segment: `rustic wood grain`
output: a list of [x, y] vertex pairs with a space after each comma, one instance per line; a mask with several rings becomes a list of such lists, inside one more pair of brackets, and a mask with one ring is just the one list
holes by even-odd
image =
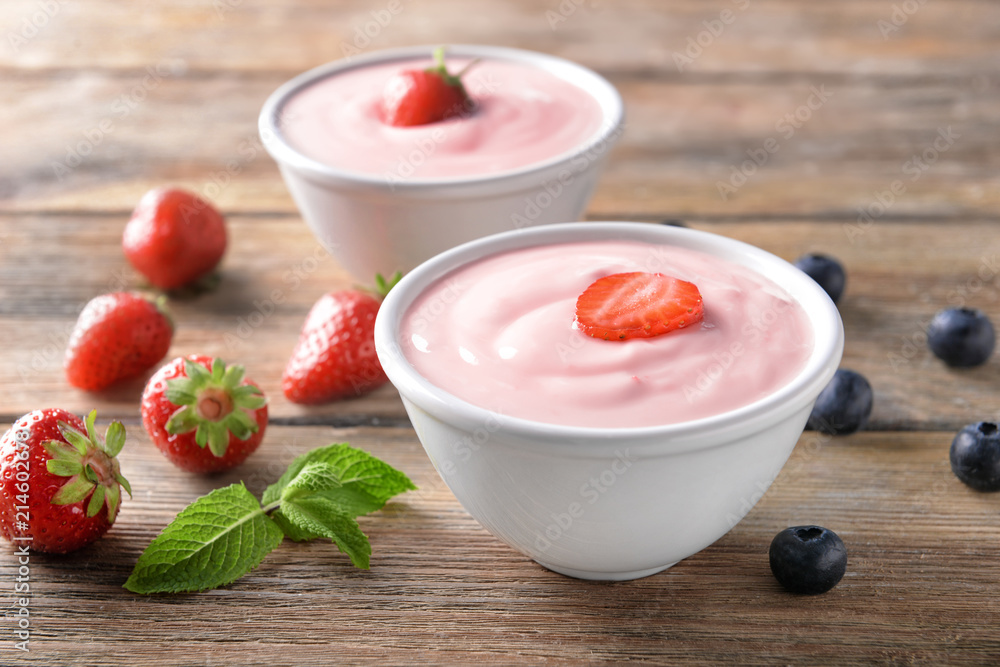
[[[972, 492], [951, 475], [946, 454], [954, 431], [966, 422], [1000, 418], [997, 355], [978, 370], [949, 371], [927, 351], [923, 332], [931, 315], [944, 306], [971, 305], [1000, 322], [999, 186], [1000, 5], [982, 0], [806, 3], [795, 0], [677, 0], [485, 0], [474, 5], [458, 0], [293, 0], [184, 0], [123, 3], [106, 0], [6, 0], [0, 4], [0, 416], [4, 423], [35, 407], [58, 406], [124, 419], [130, 431], [122, 465], [136, 492], [107, 538], [71, 557], [31, 555], [31, 653], [14, 650], [16, 555], [0, 548], [0, 597], [8, 609], [0, 636], [0, 663], [115, 665], [347, 664], [999, 664], [1000, 496]], [[625, 99], [628, 124], [587, 211], [588, 219], [683, 220], [690, 226], [746, 240], [790, 260], [808, 251], [826, 251], [843, 260], [850, 278], [840, 306], [847, 334], [844, 365], [863, 372], [875, 387], [875, 409], [867, 431], [838, 439], [807, 431], [773, 487], [742, 523], [713, 546], [654, 577], [618, 584], [581, 582], [548, 572], [495, 540], [464, 512], [430, 466], [390, 385], [364, 398], [308, 409], [284, 401], [277, 383], [302, 321], [316, 297], [349, 281], [304, 227], [270, 157], [257, 140], [256, 117], [268, 94], [294, 74], [345, 55], [396, 46], [465, 42], [515, 46], [564, 56], [606, 74]], [[170, 301], [179, 326], [170, 355], [205, 352], [245, 363], [271, 398], [272, 424], [261, 450], [236, 471], [213, 477], [195, 477], [174, 469], [149, 443], [137, 421], [142, 379], [97, 395], [74, 391], [62, 380], [61, 359], [70, 328], [87, 299], [113, 289], [142, 287], [120, 253], [120, 233], [131, 209], [146, 189], [167, 184], [184, 186], [215, 201], [228, 216], [232, 240], [217, 291]], [[257, 570], [227, 588], [198, 595], [142, 598], [120, 588], [140, 552], [176, 512], [207, 491], [241, 479], [257, 494], [301, 451], [345, 439], [406, 471], [421, 486], [361, 522], [375, 549], [370, 572], [357, 571], [331, 544], [282, 544]], [[766, 547], [777, 530], [800, 523], [823, 524], [843, 536], [851, 556], [847, 576], [834, 590], [816, 598], [784, 594], [767, 569]]]
[[[278, 4], [265, 0], [211, 0], [153, 1], [125, 5], [108, 0], [55, 1], [57, 9], [45, 13], [34, 0], [9, 0], [0, 6], [0, 25], [8, 26], [0, 66], [30, 71], [74, 68], [141, 69], [158, 60], [168, 61], [192, 71], [298, 71], [354, 52], [417, 44], [480, 43], [506, 45], [550, 52], [599, 68], [636, 72], [663, 71], [688, 75], [732, 73], [769, 76], [776, 72], [831, 72], [859, 76], [927, 77], [964, 76], [971, 72], [996, 72], [995, 48], [1000, 9], [984, 0], [952, 0], [947, 3], [850, 0], [804, 6], [793, 0], [722, 0], [718, 2], [639, 0], [543, 0], [493, 0], [478, 2], [474, 12], [461, 0], [404, 0], [384, 2], [304, 0]], [[691, 39], [704, 47], [680, 68], [674, 54], [686, 54]], [[36, 24], [36, 34], [22, 41], [9, 36], [33, 31], [23, 21]]]
[[[953, 371], [938, 361], [927, 349], [924, 329], [940, 308], [964, 305], [980, 308], [1000, 321], [1000, 240], [994, 223], [917, 223], [891, 222], [819, 224], [807, 222], [691, 222], [690, 226], [747, 241], [791, 261], [806, 252], [823, 251], [841, 259], [850, 277], [840, 308], [848, 335], [843, 364], [868, 376], [876, 391], [876, 406], [869, 429], [954, 429], [982, 419], [1000, 419], [997, 403], [998, 355], [979, 368]], [[203, 352], [244, 364], [270, 397], [272, 418], [296, 423], [353, 424], [407, 424], [401, 402], [391, 385], [359, 399], [310, 408], [289, 403], [280, 392], [280, 376], [309, 308], [325, 292], [352, 284], [337, 264], [323, 251], [303, 223], [294, 217], [252, 217], [230, 216], [232, 245], [224, 261], [221, 284], [215, 292], [169, 302], [178, 326], [169, 357]], [[103, 416], [137, 417], [142, 379], [93, 395], [68, 387], [61, 367], [66, 341], [78, 314], [88, 300], [103, 292], [144, 286], [121, 254], [120, 236], [126, 216], [0, 215], [0, 234], [7, 234], [0, 248], [0, 322], [0, 407], [8, 420], [41, 406], [57, 405], [83, 413], [95, 406]], [[37, 229], [42, 225], [59, 243], [46, 245], [43, 257], [29, 263], [19, 262], [37, 243]]]
[[[911, 663], [986, 664], [1000, 659], [1000, 641], [990, 629], [1000, 622], [1000, 498], [967, 490], [951, 473], [946, 459], [951, 433], [869, 433], [833, 439], [805, 434], [781, 474], [756, 508], [727, 537], [662, 574], [631, 582], [610, 584], [573, 580], [547, 571], [495, 540], [464, 512], [437, 476], [409, 428], [271, 427], [261, 449], [239, 469], [216, 477], [198, 477], [176, 470], [152, 446], [138, 427], [131, 427], [121, 462], [136, 494], [125, 502], [116, 525], [104, 539], [73, 556], [30, 555], [32, 634], [29, 655], [13, 654], [10, 641], [0, 643], [3, 661], [67, 663], [75, 659], [88, 665], [147, 664], [154, 659], [179, 665], [371, 663], [400, 664], [482, 663], [567, 664], [719, 664]], [[421, 489], [401, 496], [361, 523], [374, 547], [371, 571], [357, 571], [330, 543], [283, 544], [254, 571], [227, 588], [201, 594], [146, 598], [120, 589], [140, 552], [177, 511], [208, 490], [243, 479], [258, 495], [295, 455], [328, 442], [345, 440], [372, 452], [408, 473]], [[837, 531], [849, 548], [848, 574], [835, 589], [819, 597], [785, 594], [769, 573], [766, 553], [771, 537], [785, 526], [814, 522]], [[0, 551], [0, 585], [12, 589], [18, 564], [8, 548]]]
[[[358, 400], [341, 401], [321, 408], [299, 407], [284, 400], [279, 380], [310, 307], [323, 293], [353, 284], [298, 219], [231, 219], [231, 239], [219, 289], [199, 295], [172, 299], [167, 303], [176, 324], [174, 342], [166, 360], [193, 353], [207, 354], [245, 365], [248, 375], [260, 383], [270, 399], [272, 418], [291, 418], [304, 423], [334, 419], [340, 424], [394, 422], [405, 418], [398, 396], [390, 385]], [[66, 345], [80, 311], [90, 298], [109, 291], [149, 287], [124, 259], [120, 238], [127, 217], [28, 217], [0, 221], [0, 234], [7, 234], [0, 248], [0, 333], [5, 344], [0, 354], [0, 407], [13, 415], [43, 406], [58, 405], [85, 413], [95, 406], [101, 415], [138, 418], [139, 398], [148, 375], [95, 394], [75, 390], [65, 382], [62, 366]], [[36, 255], [39, 225], [58, 241]], [[34, 255], [29, 263], [18, 259]]]
[[[611, 155], [589, 209], [590, 215], [603, 218], [643, 216], [758, 217], [804, 217], [855, 220], [864, 213], [879, 219], [977, 219], [994, 216], [1000, 204], [996, 175], [1000, 169], [1000, 86], [970, 75], [929, 82], [886, 83], [871, 79], [797, 75], [774, 81], [729, 80], [713, 83], [611, 76], [626, 102], [626, 131]], [[0, 163], [0, 212], [129, 212], [147, 189], [170, 182], [199, 192], [230, 212], [295, 214], [295, 207], [257, 134], [257, 116], [267, 97], [288, 75], [268, 73], [249, 78], [226, 72], [168, 74], [151, 78], [145, 73], [85, 72], [15, 78], [4, 82], [11, 99], [26, 100], [0, 108], [0, 144], [11, 157]]]

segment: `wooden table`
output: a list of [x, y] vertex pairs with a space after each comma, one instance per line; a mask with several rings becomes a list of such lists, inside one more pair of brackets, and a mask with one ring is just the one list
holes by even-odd
[[[15, 583], [20, 565], [10, 548], [0, 553], [0, 590], [8, 614], [0, 630], [0, 664], [418, 664], [778, 663], [997, 664], [1000, 656], [1000, 495], [972, 492], [951, 475], [947, 454], [953, 432], [968, 422], [998, 419], [1000, 357], [973, 371], [949, 371], [927, 352], [922, 330], [941, 307], [966, 304], [984, 309], [1000, 323], [1000, 242], [995, 221], [1000, 199], [1000, 5], [975, 0], [811, 3], [792, 0], [564, 1], [414, 1], [196, 0], [124, 3], [107, 0], [5, 0], [0, 6], [2, 104], [0, 120], [0, 416], [5, 425], [33, 408], [57, 406], [125, 421], [130, 433], [121, 461], [135, 491], [107, 538], [69, 557], [30, 555], [30, 653], [15, 650]], [[414, 43], [496, 43], [554, 53], [590, 66], [610, 78], [625, 98], [629, 123], [588, 210], [589, 219], [684, 220], [691, 226], [749, 241], [790, 260], [810, 250], [832, 253], [846, 264], [850, 282], [840, 307], [848, 335], [843, 365], [864, 372], [876, 389], [876, 406], [867, 432], [833, 439], [807, 432], [765, 498], [728, 536], [662, 574], [627, 583], [586, 583], [550, 573], [495, 540], [463, 511], [427, 461], [391, 385], [359, 400], [306, 409], [283, 400], [278, 379], [306, 312], [319, 295], [350, 281], [309, 235], [256, 133], [256, 115], [268, 94], [291, 75], [349, 53]], [[98, 395], [68, 388], [60, 368], [67, 336], [84, 302], [101, 293], [140, 285], [119, 250], [122, 228], [142, 192], [165, 183], [187, 187], [213, 200], [227, 215], [232, 241], [217, 292], [171, 303], [178, 325], [171, 355], [205, 352], [245, 364], [272, 399], [266, 444], [242, 467], [218, 478], [180, 473], [152, 447], [138, 422], [139, 381]], [[172, 597], [137, 597], [120, 588], [141, 551], [178, 510], [208, 490], [240, 480], [259, 493], [297, 453], [334, 441], [348, 441], [404, 469], [420, 487], [361, 522], [374, 547], [371, 571], [358, 571], [330, 543], [283, 544], [254, 572], [223, 590]], [[797, 523], [821, 523], [842, 535], [851, 554], [847, 576], [834, 590], [816, 598], [785, 594], [769, 573], [766, 552], [775, 532]]]

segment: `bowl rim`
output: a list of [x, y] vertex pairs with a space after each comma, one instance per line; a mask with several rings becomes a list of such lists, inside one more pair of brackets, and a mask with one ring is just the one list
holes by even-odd
[[[610, 443], [621, 442], [641, 449], [652, 447], [678, 452], [711, 447], [764, 430], [810, 406], [832, 377], [840, 363], [844, 344], [844, 330], [838, 309], [824, 290], [811, 278], [790, 263], [756, 246], [711, 232], [647, 223], [605, 221], [564, 223], [503, 232], [471, 241], [439, 254], [412, 270], [391, 290], [381, 306], [375, 324], [375, 347], [385, 372], [402, 397], [438, 420], [472, 431], [492, 420], [500, 422], [504, 436], [584, 455], [605, 451]], [[409, 363], [396, 336], [402, 317], [416, 296], [428, 286], [463, 265], [493, 254], [535, 245], [612, 239], [642, 241], [697, 249], [741, 264], [761, 273], [783, 288], [805, 310], [813, 330], [814, 348], [802, 369], [792, 380], [768, 396], [731, 411], [691, 421], [653, 426], [603, 428], [568, 426], [503, 415], [468, 402], [432, 384]]]
[[258, 118], [258, 131], [263, 145], [270, 155], [281, 165], [296, 169], [311, 178], [327, 184], [384, 191], [401, 192], [447, 187], [452, 191], [463, 186], [476, 187], [489, 184], [495, 187], [509, 183], [514, 187], [526, 178], [536, 181], [544, 172], [561, 169], [581, 155], [587, 155], [603, 145], [600, 155], [604, 155], [624, 130], [625, 121], [623, 100], [617, 90], [608, 80], [589, 68], [557, 56], [534, 51], [507, 47], [465, 44], [447, 45], [447, 55], [463, 58], [483, 58], [531, 64], [582, 88], [594, 97], [604, 114], [604, 119], [597, 131], [579, 146], [546, 159], [517, 168], [485, 175], [448, 178], [408, 178], [403, 181], [390, 183], [384, 176], [330, 166], [306, 156], [293, 147], [284, 137], [280, 129], [280, 118], [284, 106], [293, 95], [321, 80], [339, 73], [372, 65], [430, 57], [438, 45], [425, 45], [385, 49], [358, 56], [335, 60], [301, 73], [280, 86], [265, 101]]

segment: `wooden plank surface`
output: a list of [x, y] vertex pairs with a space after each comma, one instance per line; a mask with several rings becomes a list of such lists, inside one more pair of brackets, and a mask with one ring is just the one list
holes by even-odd
[[[1000, 522], [994, 497], [970, 491], [952, 476], [946, 459], [951, 433], [867, 433], [832, 439], [805, 433], [787, 465], [759, 505], [734, 530], [716, 544], [658, 575], [624, 584], [585, 582], [553, 574], [495, 540], [465, 513], [431, 467], [410, 428], [272, 427], [261, 449], [239, 470], [208, 479], [179, 472], [155, 450], [139, 427], [132, 426], [122, 458], [123, 472], [132, 480], [135, 498], [125, 500], [119, 519], [105, 538], [72, 557], [30, 556], [32, 651], [18, 660], [51, 664], [76, 656], [79, 664], [265, 664], [431, 664], [480, 662], [490, 664], [813, 664], [830, 661], [846, 664], [987, 664], [1000, 658], [1000, 640], [992, 630], [1000, 620]], [[120, 589], [141, 551], [176, 512], [207, 490], [242, 479], [257, 495], [296, 454], [333, 441], [348, 441], [372, 452], [408, 473], [420, 488], [394, 499], [384, 510], [361, 520], [373, 546], [372, 570], [359, 572], [330, 543], [283, 543], [256, 570], [223, 590], [171, 597], [139, 597]], [[774, 534], [786, 526], [817, 522], [839, 532], [849, 549], [849, 568], [844, 580], [826, 596], [804, 597], [785, 594], [768, 571], [767, 547]], [[18, 565], [12, 552], [0, 551], [0, 583], [12, 589]], [[10, 642], [1, 642], [0, 660], [10, 665]]]
[[[776, 80], [704, 82], [660, 74], [647, 77], [610, 77], [624, 98], [627, 111], [625, 133], [610, 159], [589, 210], [591, 217], [677, 216], [857, 219], [863, 210], [878, 219], [977, 219], [993, 215], [1000, 205], [1000, 119], [994, 111], [1000, 103], [1000, 85], [966, 77], [889, 84], [865, 78], [792, 75]], [[294, 206], [257, 134], [257, 117], [265, 100], [290, 74], [262, 73], [258, 78], [219, 72], [149, 77], [146, 72], [96, 72], [9, 78], [3, 84], [17, 103], [0, 108], [0, 147], [11, 156], [0, 164], [0, 212], [129, 212], [147, 189], [169, 181], [203, 194], [229, 213], [295, 213]], [[898, 179], [903, 189], [893, 196], [890, 187]], [[22, 131], [43, 122], [45, 131]], [[61, 103], [67, 94], [75, 99], [73, 107]], [[879, 210], [880, 198], [893, 200]]]
[[[222, 70], [244, 72], [303, 70], [352, 53], [416, 44], [467, 43], [503, 44], [554, 53], [594, 67], [616, 71], [771, 75], [790, 72], [830, 72], [860, 76], [929, 77], [995, 73], [1000, 8], [987, 0], [952, 0], [948, 2], [879, 3], [857, 0], [805, 5], [795, 0], [680, 0], [666, 6], [659, 0], [616, 0], [610, 3], [587, 0], [486, 0], [471, 13], [462, 0], [428, 0], [370, 3], [359, 0], [297, 0], [293, 3], [276, 3], [265, 0], [198, 0], [150, 1], [125, 5], [109, 0], [58, 1], [48, 13], [34, 0], [9, 0], [0, 6], [0, 22], [23, 41], [6, 36], [0, 66], [27, 71], [77, 69], [142, 69], [160, 59], [193, 71]], [[688, 54], [689, 39], [702, 42], [701, 54], [694, 48], [691, 64], [679, 69], [674, 53]]]
[[[996, 313], [1000, 302], [1000, 239], [994, 222], [951, 222], [945, 234], [939, 223], [886, 221], [871, 224], [749, 221], [728, 223], [692, 221], [689, 226], [750, 242], [790, 261], [807, 252], [824, 251], [842, 259], [850, 278], [840, 308], [848, 336], [843, 365], [865, 373], [876, 389], [876, 407], [869, 428], [901, 430], [958, 428], [967, 423], [1000, 417], [996, 398], [1000, 357], [974, 370], [949, 370], [927, 349], [924, 329], [940, 308], [967, 305]], [[286, 401], [280, 391], [280, 377], [310, 306], [325, 292], [352, 284], [296, 217], [231, 216], [233, 243], [224, 262], [220, 289], [194, 298], [169, 301], [178, 328], [169, 355], [210, 354], [244, 364], [270, 397], [272, 419], [293, 423], [356, 424], [405, 422], [406, 416], [394, 388], [387, 386], [364, 398], [307, 408]], [[38, 405], [59, 405], [85, 413], [97, 402], [107, 417], [136, 417], [143, 380], [118, 386], [97, 396], [73, 389], [63, 381], [62, 354], [78, 313], [89, 299], [110, 289], [141, 288], [143, 284], [121, 254], [120, 235], [127, 215], [21, 215], [0, 216], [0, 234], [7, 234], [0, 250], [0, 337], [8, 343], [0, 350], [0, 414], [11, 420]], [[43, 224], [60, 243], [46, 245], [46, 255], [28, 264], [17, 261], [36, 243], [34, 229]]]
[[[968, 422], [1000, 418], [1000, 358], [974, 370], [950, 371], [928, 353], [922, 336], [930, 315], [945, 306], [978, 306], [1000, 323], [1000, 116], [1000, 4], [983, 0], [806, 3], [801, 0], [676, 1], [486, 0], [406, 0], [372, 3], [355, 0], [146, 0], [6, 0], [0, 4], [0, 405], [0, 423], [35, 408], [54, 405], [124, 419], [130, 431], [122, 465], [136, 490], [109, 536], [72, 557], [31, 555], [31, 653], [14, 653], [10, 610], [0, 632], [0, 664], [514, 664], [1000, 664], [1000, 498], [967, 490], [950, 472], [946, 453], [954, 431]], [[588, 219], [683, 220], [690, 226], [748, 241], [790, 260], [808, 251], [825, 251], [842, 259], [850, 277], [840, 308], [848, 334], [843, 365], [863, 372], [875, 387], [875, 408], [868, 431], [840, 439], [807, 432], [771, 489], [737, 528], [708, 549], [651, 578], [616, 584], [581, 582], [550, 573], [495, 540], [464, 512], [428, 463], [391, 385], [361, 399], [310, 409], [288, 403], [279, 392], [279, 376], [311, 303], [350, 280], [311, 238], [257, 136], [256, 118], [266, 97], [287, 78], [352, 51], [446, 43], [487, 43], [527, 48], [567, 57], [605, 74], [624, 96], [628, 122], [587, 211]], [[142, 287], [120, 253], [120, 235], [131, 209], [146, 189], [167, 184], [184, 186], [211, 198], [228, 217], [232, 241], [217, 291], [170, 302], [179, 326], [170, 355], [207, 352], [245, 363], [271, 398], [272, 424], [261, 450], [238, 470], [210, 478], [176, 470], [150, 445], [138, 422], [140, 380], [96, 395], [72, 390], [62, 380], [61, 359], [71, 326], [87, 299], [113, 289]], [[373, 569], [361, 573], [330, 544], [283, 544], [254, 572], [227, 588], [197, 595], [143, 599], [120, 588], [140, 552], [179, 509], [213, 488], [242, 479], [257, 494], [301, 451], [344, 439], [407, 471], [420, 486], [361, 522], [374, 547]], [[823, 597], [784, 594], [768, 571], [766, 549], [775, 532], [800, 522], [825, 525], [843, 536], [851, 556], [845, 580]], [[13, 610], [17, 556], [0, 548], [0, 598]]]

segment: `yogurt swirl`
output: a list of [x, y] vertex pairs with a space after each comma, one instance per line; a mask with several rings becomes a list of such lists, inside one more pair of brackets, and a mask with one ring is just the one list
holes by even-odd
[[[499, 414], [554, 424], [591, 427], [638, 427], [678, 423], [719, 414], [764, 398], [792, 380], [804, 366], [813, 348], [813, 331], [804, 310], [778, 285], [748, 268], [699, 252], [670, 246], [625, 241], [572, 243], [528, 248], [492, 256], [462, 267], [439, 280], [414, 301], [400, 323], [405, 357], [426, 379], [455, 396]], [[606, 341], [585, 336], [575, 325], [575, 300], [594, 280], [610, 274], [636, 271], [658, 271], [696, 284], [704, 299], [705, 318], [701, 324], [652, 338]]]
[[[576, 150], [600, 131], [604, 116], [596, 99], [583, 89], [540, 68], [510, 61], [486, 60], [474, 64], [462, 79], [477, 108], [472, 114], [416, 127], [393, 127], [382, 121], [380, 107], [384, 85], [400, 69], [429, 67], [431, 60], [413, 60], [359, 67], [332, 75], [296, 93], [281, 109], [281, 131], [288, 143], [309, 158], [336, 168], [399, 180], [408, 178], [431, 179], [490, 175], [527, 166]], [[466, 58], [447, 58], [449, 71], [458, 71], [469, 62]]]

